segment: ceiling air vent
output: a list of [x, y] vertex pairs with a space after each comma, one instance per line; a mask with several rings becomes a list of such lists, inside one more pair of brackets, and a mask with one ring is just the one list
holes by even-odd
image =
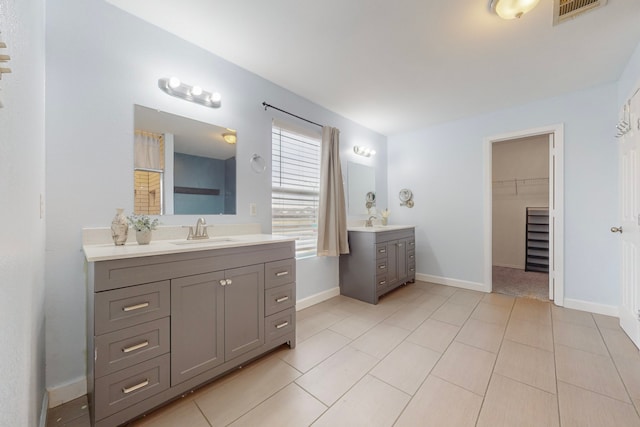
[[605, 6], [608, 0], [554, 0], [554, 9], [553, 24], [556, 25], [573, 18], [588, 11], [590, 11]]

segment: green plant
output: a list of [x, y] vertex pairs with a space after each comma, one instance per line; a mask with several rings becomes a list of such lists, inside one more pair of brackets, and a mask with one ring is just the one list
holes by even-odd
[[139, 215], [134, 214], [127, 217], [128, 220], [132, 227], [137, 231], [150, 231], [155, 229], [159, 223], [157, 218], [152, 219], [148, 216], [143, 214]]

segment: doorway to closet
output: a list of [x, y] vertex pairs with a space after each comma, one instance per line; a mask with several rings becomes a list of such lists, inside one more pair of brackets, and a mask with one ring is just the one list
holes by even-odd
[[484, 188], [485, 290], [544, 300], [554, 300], [556, 305], [563, 306], [563, 125], [552, 126], [485, 138], [484, 151], [485, 184]]
[[549, 298], [549, 137], [543, 134], [492, 143], [492, 288], [493, 292], [507, 295], [545, 300]]

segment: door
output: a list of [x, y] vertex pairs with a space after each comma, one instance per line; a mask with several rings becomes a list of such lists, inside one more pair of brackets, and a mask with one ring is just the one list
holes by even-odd
[[628, 122], [631, 128], [628, 132], [619, 138], [620, 191], [621, 197], [621, 221], [620, 226], [612, 227], [611, 231], [620, 233], [621, 243], [621, 304], [619, 312], [621, 326], [638, 347], [640, 347], [640, 324], [639, 320], [640, 296], [639, 288], [638, 267], [640, 260], [640, 235], [639, 231], [640, 217], [640, 210], [638, 205], [640, 185], [638, 181], [640, 177], [638, 170], [640, 159], [640, 130], [638, 126], [638, 118], [640, 111], [640, 96], [635, 96], [631, 101], [631, 105], [626, 104], [622, 115]]
[[259, 347], [264, 343], [264, 265], [260, 264], [225, 271], [224, 299], [225, 303], [224, 318], [225, 329], [224, 336], [226, 361]]
[[216, 272], [171, 280], [171, 385], [173, 386], [219, 365], [224, 362], [224, 286], [222, 282], [224, 278], [224, 272]]

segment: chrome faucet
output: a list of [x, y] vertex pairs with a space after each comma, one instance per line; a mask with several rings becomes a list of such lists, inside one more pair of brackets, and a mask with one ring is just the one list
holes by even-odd
[[203, 217], [199, 217], [196, 223], [195, 230], [195, 234], [193, 228], [194, 227], [189, 226], [189, 233], [186, 240], [209, 239], [207, 231], [207, 226], [206, 221]]
[[372, 216], [370, 216], [365, 222], [365, 227], [373, 227], [373, 223], [372, 220], [378, 218], [374, 215]]

